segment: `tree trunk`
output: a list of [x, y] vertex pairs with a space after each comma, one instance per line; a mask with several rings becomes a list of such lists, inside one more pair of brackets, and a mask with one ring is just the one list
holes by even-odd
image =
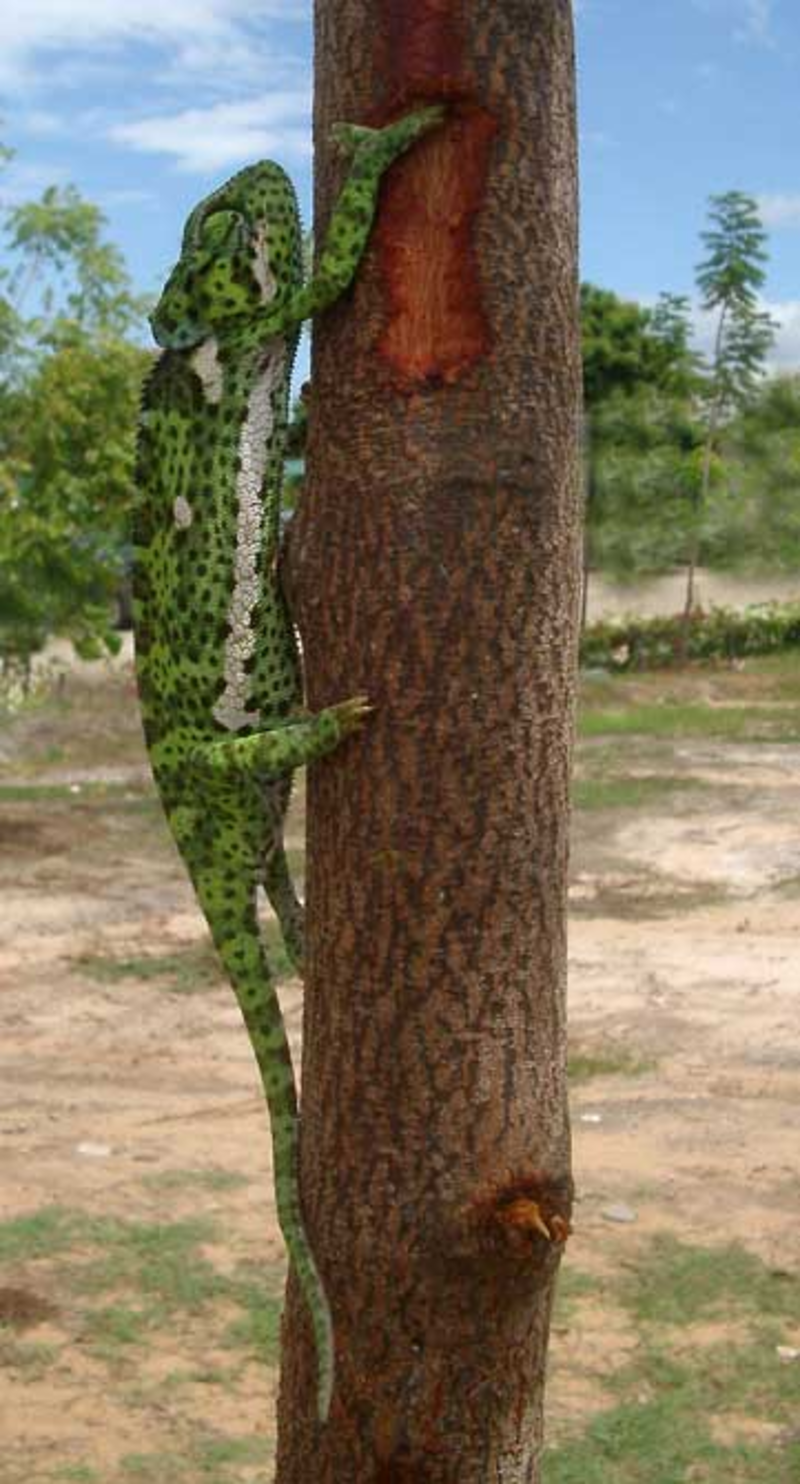
[[294, 1282], [289, 1282], [279, 1414], [278, 1484], [531, 1484], [539, 1479], [543, 1382], [553, 1282], [569, 1228], [571, 1197], [565, 1039], [565, 921], [569, 771], [580, 581], [579, 383], [573, 50], [570, 0], [379, 0], [316, 0], [318, 223], [323, 229], [342, 170], [327, 142], [333, 119], [381, 122], [420, 101], [449, 100], [449, 122], [391, 169], [371, 247], [352, 293], [326, 316], [315, 335], [307, 483], [287, 557], [287, 587], [302, 631], [311, 707], [366, 692], [376, 708], [364, 732], [310, 772], [309, 786], [308, 925], [301, 1169], [307, 1223], [331, 1301], [336, 1339], [336, 1384], [328, 1426], [315, 1423], [315, 1362], [309, 1325]]
[[693, 502], [695, 522], [691, 534], [687, 565], [687, 581], [683, 617], [683, 635], [684, 655], [688, 647], [688, 637], [695, 605], [696, 572], [700, 556], [700, 535], [699, 526], [700, 512], [706, 510], [710, 485], [712, 463], [722, 410], [723, 393], [720, 383], [722, 355], [726, 325], [727, 306], [723, 304], [717, 326], [712, 366], [712, 382], [714, 386], [704, 447], [700, 489]]

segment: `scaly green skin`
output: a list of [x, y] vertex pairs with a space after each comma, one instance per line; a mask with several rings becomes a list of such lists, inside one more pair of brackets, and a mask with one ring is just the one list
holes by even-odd
[[321, 1420], [328, 1414], [334, 1376], [333, 1334], [329, 1307], [303, 1226], [298, 1180], [298, 1114], [291, 1060], [280, 1008], [259, 932], [256, 898], [261, 885], [277, 915], [290, 956], [302, 965], [302, 913], [285, 860], [283, 829], [293, 770], [327, 753], [360, 726], [369, 707], [359, 696], [311, 715], [302, 711], [302, 677], [294, 630], [276, 575], [281, 487], [291, 368], [302, 321], [332, 303], [351, 283], [369, 236], [382, 175], [394, 159], [441, 120], [443, 110], [428, 107], [380, 131], [339, 125], [338, 138], [354, 152], [351, 169], [333, 215], [318, 271], [307, 285], [302, 281], [300, 224], [293, 186], [278, 165], [266, 161], [245, 169], [200, 204], [187, 220], [181, 254], [151, 321], [162, 355], [145, 386], [138, 453], [139, 496], [134, 525], [136, 663], [145, 730], [152, 767], [166, 814], [246, 1022], [268, 1101], [273, 1139], [276, 1204], [282, 1232], [311, 1314], [318, 1356], [318, 1409]]

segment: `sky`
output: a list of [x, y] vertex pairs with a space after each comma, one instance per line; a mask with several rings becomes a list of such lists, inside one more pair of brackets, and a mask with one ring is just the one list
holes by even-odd
[[[294, 177], [307, 222], [311, 180], [312, 0], [13, 0], [0, 15], [0, 138], [17, 152], [0, 179], [0, 204], [32, 199], [48, 185], [72, 182], [107, 214], [110, 236], [122, 248], [137, 288], [155, 292], [176, 255], [184, 216], [200, 198], [240, 166], [263, 156], [279, 159]], [[737, 188], [756, 196], [769, 234], [770, 260], [763, 300], [781, 326], [773, 360], [780, 369], [800, 368], [800, 3], [784, 0], [576, 0], [581, 174], [581, 275], [625, 297], [651, 303], [662, 290], [692, 294], [710, 194]], [[700, 341], [708, 330], [698, 315]]]

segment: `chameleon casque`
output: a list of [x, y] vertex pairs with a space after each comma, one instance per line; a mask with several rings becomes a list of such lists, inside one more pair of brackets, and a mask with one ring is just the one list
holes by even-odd
[[264, 161], [244, 169], [198, 205], [186, 221], [181, 252], [150, 322], [162, 353], [145, 384], [138, 445], [138, 496], [134, 517], [134, 620], [137, 674], [147, 746], [162, 804], [249, 1032], [270, 1111], [279, 1224], [312, 1319], [318, 1362], [318, 1413], [325, 1420], [334, 1382], [333, 1330], [328, 1302], [303, 1224], [298, 1177], [298, 1101], [286, 1033], [259, 928], [257, 893], [262, 887], [277, 916], [290, 959], [302, 968], [303, 919], [284, 853], [283, 830], [293, 770], [326, 754], [360, 726], [369, 708], [364, 697], [350, 698], [312, 715], [303, 710], [303, 682], [295, 631], [277, 576], [281, 487], [291, 370], [302, 321], [332, 303], [350, 285], [369, 237], [382, 175], [396, 157], [441, 120], [444, 109], [428, 106], [380, 130], [340, 124], [336, 140], [352, 152], [351, 168], [335, 208], [316, 274], [303, 282], [300, 221], [293, 185], [279, 165]]

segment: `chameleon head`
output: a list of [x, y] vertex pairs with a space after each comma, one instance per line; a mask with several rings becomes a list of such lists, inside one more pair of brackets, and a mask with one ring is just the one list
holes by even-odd
[[188, 349], [252, 316], [257, 309], [288, 294], [302, 283], [301, 229], [294, 188], [282, 169], [272, 162], [263, 162], [246, 168], [207, 198], [189, 216], [184, 231], [181, 255], [166, 284], [150, 322], [155, 340], [163, 348]]

